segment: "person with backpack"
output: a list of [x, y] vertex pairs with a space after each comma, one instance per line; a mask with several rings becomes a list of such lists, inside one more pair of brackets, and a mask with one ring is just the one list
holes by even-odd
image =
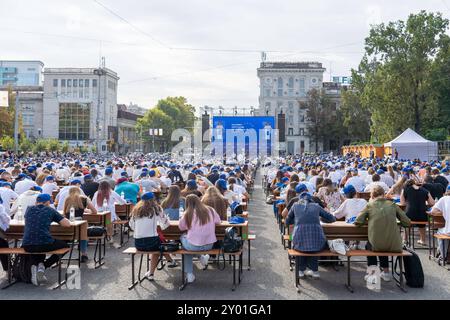
[[[335, 217], [323, 209], [319, 204], [315, 203], [312, 197], [309, 193], [300, 193], [298, 202], [294, 203], [290, 209], [285, 222], [287, 226], [294, 224], [293, 239], [293, 248], [298, 251], [310, 253], [316, 253], [324, 250], [327, 246], [327, 241], [320, 222], [321, 220], [326, 223], [331, 223], [336, 221]], [[318, 271], [318, 257], [305, 257], [301, 256], [299, 259], [299, 277], [311, 276], [315, 279], [319, 279], [320, 275]], [[309, 270], [305, 270], [308, 266]]]
[[[54, 221], [64, 227], [70, 227], [71, 223], [54, 209], [50, 207], [51, 201], [50, 195], [46, 194], [41, 194], [37, 196], [36, 205], [28, 208], [25, 214], [25, 225], [22, 246], [27, 253], [40, 253], [47, 252], [69, 247], [65, 241], [54, 239], [50, 233], [50, 226]], [[31, 280], [34, 285], [37, 286], [46, 281], [45, 274], [45, 270], [59, 261], [59, 255], [53, 255], [49, 258], [45, 260], [45, 255], [39, 254], [31, 255]]]
[[[411, 221], [400, 207], [391, 201], [385, 198], [385, 190], [380, 186], [375, 186], [371, 192], [371, 200], [358, 216], [355, 221], [356, 226], [368, 225], [368, 241], [366, 245], [366, 250], [385, 252], [402, 252], [403, 248], [401, 236], [399, 228], [397, 224], [397, 218], [400, 222], [401, 226], [406, 227], [410, 227]], [[389, 272], [389, 260], [387, 256], [382, 257], [378, 257], [382, 271], [380, 275], [381, 279], [387, 282], [391, 281], [391, 276]], [[378, 264], [377, 257], [367, 257], [369, 267]]]
[[[183, 248], [190, 251], [198, 251], [198, 252], [211, 250], [214, 244], [217, 240], [216, 236], [215, 227], [221, 224], [221, 220], [216, 211], [212, 208], [202, 204], [199, 197], [193, 194], [191, 194], [186, 197], [186, 208], [184, 216], [179, 220], [179, 229], [187, 232], [180, 237]], [[183, 255], [183, 258], [187, 280], [188, 284], [195, 281], [195, 277], [193, 273], [193, 255]], [[200, 262], [203, 268], [207, 268], [209, 257], [209, 255], [200, 255]]]
[[[129, 222], [130, 228], [134, 231], [133, 233], [136, 249], [140, 251], [160, 251], [161, 241], [157, 229], [158, 225], [163, 230], [170, 226], [170, 221], [156, 201], [155, 195], [151, 192], [148, 192], [142, 195], [141, 200], [133, 209], [131, 213], [131, 217]], [[145, 275], [150, 281], [154, 281], [154, 274], [159, 260], [160, 254], [152, 254], [150, 270]], [[172, 268], [177, 266], [176, 262], [171, 258], [169, 254], [165, 254], [166, 259], [170, 262], [168, 267]]]

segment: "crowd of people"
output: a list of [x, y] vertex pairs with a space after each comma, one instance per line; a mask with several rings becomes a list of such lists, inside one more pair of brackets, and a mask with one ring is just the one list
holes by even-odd
[[[353, 155], [341, 156], [324, 155], [322, 156], [291, 156], [283, 158], [268, 160], [263, 164], [264, 170], [265, 184], [272, 201], [275, 194], [279, 200], [274, 201], [274, 210], [277, 214], [277, 204], [283, 202], [287, 205], [281, 214], [288, 225], [294, 225], [293, 238], [293, 249], [305, 252], [320, 252], [328, 245], [321, 224], [341, 220], [358, 225], [368, 225], [368, 241], [364, 246], [368, 250], [391, 252], [400, 252], [409, 237], [406, 231], [402, 240], [398, 220], [401, 226], [408, 227], [412, 221], [428, 221], [429, 213], [441, 213], [445, 220], [445, 226], [437, 231], [450, 236], [450, 161], [435, 161], [425, 162], [418, 160], [406, 160], [367, 158]], [[309, 276], [319, 279], [317, 257], [300, 257], [300, 277]], [[390, 281], [387, 257], [379, 257], [382, 279]], [[438, 257], [444, 260], [448, 259], [448, 240], [439, 240]], [[418, 245], [426, 246], [425, 225], [417, 225], [419, 229]], [[368, 257], [368, 266], [378, 264], [376, 257]], [[358, 196], [358, 193], [370, 193], [370, 201]], [[362, 243], [349, 243], [350, 247], [361, 247]]]
[[[253, 161], [245, 161], [225, 164], [221, 161], [202, 161], [195, 164], [183, 161], [171, 161], [170, 158], [158, 155], [135, 155], [121, 158], [89, 155], [78, 156], [72, 155], [46, 155], [35, 157], [3, 157], [0, 161], [0, 247], [11, 246], [5, 233], [8, 229], [12, 219], [23, 220], [25, 224], [22, 246], [27, 252], [47, 252], [69, 246], [66, 242], [54, 239], [50, 233], [50, 225], [55, 222], [63, 226], [70, 226], [70, 218], [81, 219], [85, 213], [95, 214], [100, 211], [110, 211], [112, 221], [120, 220], [115, 211], [116, 205], [131, 203], [133, 207], [129, 223], [137, 249], [147, 251], [158, 251], [162, 237], [158, 230], [167, 228], [171, 220], [179, 220], [179, 229], [185, 233], [180, 240], [184, 249], [195, 251], [204, 251], [210, 249], [216, 241], [215, 225], [228, 218], [227, 214], [236, 203], [240, 203], [249, 197], [247, 190], [253, 182], [253, 178], [257, 163]], [[31, 270], [33, 284], [38, 285], [46, 281], [45, 270], [57, 262], [58, 256], [52, 256], [45, 260], [45, 255], [34, 255]], [[194, 281], [192, 256], [185, 255], [186, 277], [189, 283]], [[88, 262], [88, 241], [81, 240], [80, 244], [81, 262]], [[150, 270], [146, 276], [153, 281], [158, 257], [154, 255]], [[169, 268], [178, 267], [176, 262], [168, 253], [165, 257]], [[200, 255], [200, 261], [203, 267], [208, 264], [209, 255]], [[7, 257], [0, 255], [3, 269], [7, 270]], [[112, 236], [109, 241], [112, 246], [118, 247]], [[163, 193], [164, 199], [158, 199]]]

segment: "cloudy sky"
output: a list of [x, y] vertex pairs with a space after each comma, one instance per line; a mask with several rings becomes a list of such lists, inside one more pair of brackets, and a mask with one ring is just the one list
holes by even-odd
[[357, 66], [362, 55], [364, 40], [371, 24], [401, 19], [405, 20], [410, 13], [416, 13], [422, 9], [442, 12], [446, 17], [450, 17], [450, 0], [351, 0], [347, 1], [315, 0], [287, 0], [283, 1], [253, 0], [76, 0], [16, 0], [12, 1], [0, 0], [0, 59], [22, 59], [43, 61], [46, 67], [97, 67], [101, 55], [106, 56], [106, 65], [120, 75], [118, 103], [136, 103], [147, 108], [154, 106], [158, 100], [167, 96], [184, 95], [193, 105], [230, 108], [236, 105], [240, 107], [257, 106], [259, 92], [256, 71], [261, 59], [261, 51], [267, 51], [267, 61], [321, 61], [326, 69], [325, 80], [330, 78], [330, 73], [335, 76], [349, 76], [350, 69]]

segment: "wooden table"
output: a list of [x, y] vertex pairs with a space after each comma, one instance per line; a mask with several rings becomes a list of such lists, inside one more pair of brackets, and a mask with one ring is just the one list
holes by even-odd
[[89, 213], [84, 213], [83, 215], [83, 219], [87, 221], [89, 224], [93, 224], [102, 226], [106, 228], [108, 237], [113, 235], [113, 227], [111, 219], [111, 211], [107, 211], [103, 212], [99, 211], [95, 214]]
[[337, 221], [333, 223], [321, 223], [323, 229], [327, 240], [339, 239], [343, 239], [345, 241], [368, 241], [368, 229], [367, 225], [361, 226], [357, 226], [353, 224], [346, 223], [345, 221]]
[[[248, 220], [241, 224], [231, 224], [227, 221], [221, 221], [221, 225], [216, 225], [216, 235], [218, 239], [223, 239], [225, 233], [225, 229], [229, 227], [234, 227], [238, 228], [240, 235], [245, 239], [247, 235], [244, 232], [245, 228], [248, 228]], [[179, 221], [170, 221], [170, 225], [167, 229], [163, 230], [163, 234], [167, 240], [179, 240], [181, 235], [186, 231], [179, 230]]]

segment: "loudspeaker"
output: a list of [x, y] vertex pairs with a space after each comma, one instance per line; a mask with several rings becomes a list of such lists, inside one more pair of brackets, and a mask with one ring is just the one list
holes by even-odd
[[209, 114], [206, 114], [206, 113], [202, 115], [202, 141], [205, 142], [209, 142], [211, 138], [207, 137], [205, 139], [204, 135], [206, 131], [210, 129], [210, 118]]
[[278, 115], [277, 128], [279, 131], [279, 142], [285, 142], [286, 140], [285, 136], [286, 136], [285, 124], [286, 120], [285, 118], [285, 114], [281, 113], [279, 114]]

